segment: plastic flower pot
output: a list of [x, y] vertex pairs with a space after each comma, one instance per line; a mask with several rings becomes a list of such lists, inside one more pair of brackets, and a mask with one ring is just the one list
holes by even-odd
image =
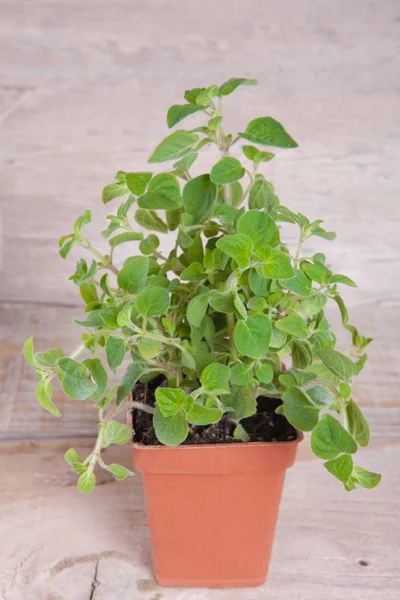
[[286, 469], [293, 464], [298, 444], [304, 437], [299, 432], [296, 440], [288, 442], [222, 444], [216, 445], [186, 445], [177, 447], [132, 445], [136, 468], [142, 475], [156, 578], [160, 585], [184, 587], [251, 587], [263, 584], [266, 579]]

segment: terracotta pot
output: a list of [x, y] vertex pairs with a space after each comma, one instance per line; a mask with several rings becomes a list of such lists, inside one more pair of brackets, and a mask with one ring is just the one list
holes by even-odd
[[132, 445], [136, 469], [142, 474], [153, 555], [155, 575], [159, 584], [166, 586], [233, 587], [248, 587], [262, 585], [266, 578], [286, 469], [294, 463], [297, 446], [304, 436], [298, 432], [298, 439], [290, 442], [225, 444], [215, 445], [189, 445], [177, 447]]

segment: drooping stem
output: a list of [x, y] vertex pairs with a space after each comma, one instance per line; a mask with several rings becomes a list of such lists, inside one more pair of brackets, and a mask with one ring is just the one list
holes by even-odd
[[334, 398], [338, 403], [340, 408], [340, 411], [344, 428], [349, 432], [349, 423], [345, 403], [342, 397], [336, 388], [333, 384], [325, 380], [315, 379], [302, 386], [302, 389], [305, 391], [310, 388], [317, 385], [327, 388], [333, 394]]

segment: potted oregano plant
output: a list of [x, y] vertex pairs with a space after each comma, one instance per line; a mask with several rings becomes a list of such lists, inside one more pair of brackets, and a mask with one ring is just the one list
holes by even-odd
[[[303, 431], [311, 432], [311, 448], [327, 470], [350, 491], [358, 485], [372, 489], [381, 477], [354, 464], [354, 453], [369, 443], [369, 425], [352, 395], [351, 382], [364, 366], [369, 338], [365, 338], [349, 323], [347, 310], [339, 291], [341, 285], [356, 286], [347, 276], [333, 273], [323, 253], [303, 255], [302, 246], [312, 235], [333, 241], [335, 234], [323, 228], [321, 219], [312, 221], [281, 204], [272, 185], [261, 172], [276, 155], [263, 147], [292, 149], [298, 145], [280, 123], [270, 117], [255, 118], [237, 136], [224, 132], [222, 101], [240, 86], [257, 83], [240, 77], [218, 85], [185, 91], [185, 103], [169, 108], [166, 121], [171, 129], [195, 112], [204, 114], [204, 125], [191, 129], [176, 129], [157, 146], [148, 163], [167, 163], [164, 172], [118, 172], [114, 181], [103, 189], [103, 203], [123, 198], [117, 212], [108, 217], [108, 226], [101, 234], [109, 241], [109, 251], [104, 255], [93, 246], [85, 232], [92, 216], [87, 210], [75, 223], [73, 232], [60, 239], [60, 255], [65, 259], [74, 245], [86, 250], [93, 260], [80, 259], [71, 280], [78, 286], [86, 306], [86, 318], [74, 322], [83, 329], [81, 346], [66, 355], [60, 348], [35, 353], [31, 337], [25, 342], [24, 356], [40, 377], [36, 396], [43, 407], [58, 417], [59, 411], [52, 401], [52, 380], [57, 377], [66, 395], [77, 401], [88, 400], [99, 413], [98, 435], [93, 451], [83, 459], [71, 448], [64, 457], [79, 475], [78, 490], [87, 493], [95, 487], [95, 465], [110, 471], [118, 481], [132, 474], [125, 466], [106, 463], [101, 451], [111, 444], [122, 444], [132, 440], [132, 429], [115, 418], [127, 409], [133, 422], [133, 444], [136, 466], [143, 476], [157, 581], [165, 585], [256, 586], [265, 580], [285, 471], [292, 463]], [[353, 346], [348, 353], [340, 352], [323, 307], [331, 300], [337, 305]], [[212, 144], [222, 155], [207, 173], [195, 173], [199, 153]], [[289, 248], [282, 238], [282, 222], [298, 227], [298, 248]], [[129, 363], [117, 385], [108, 386], [108, 372], [116, 373], [126, 358]], [[118, 254], [121, 244], [132, 244], [133, 253], [120, 265]], [[169, 253], [160, 252], [160, 233], [174, 242]]]

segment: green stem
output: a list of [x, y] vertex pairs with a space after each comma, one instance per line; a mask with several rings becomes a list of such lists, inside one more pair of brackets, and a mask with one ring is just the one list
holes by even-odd
[[316, 379], [310, 382], [301, 387], [305, 391], [314, 386], [319, 385], [326, 388], [330, 390], [334, 396], [334, 399], [338, 402], [340, 409], [343, 425], [343, 426], [349, 432], [349, 423], [347, 415], [346, 407], [345, 402], [336, 388], [333, 384], [324, 380]]

